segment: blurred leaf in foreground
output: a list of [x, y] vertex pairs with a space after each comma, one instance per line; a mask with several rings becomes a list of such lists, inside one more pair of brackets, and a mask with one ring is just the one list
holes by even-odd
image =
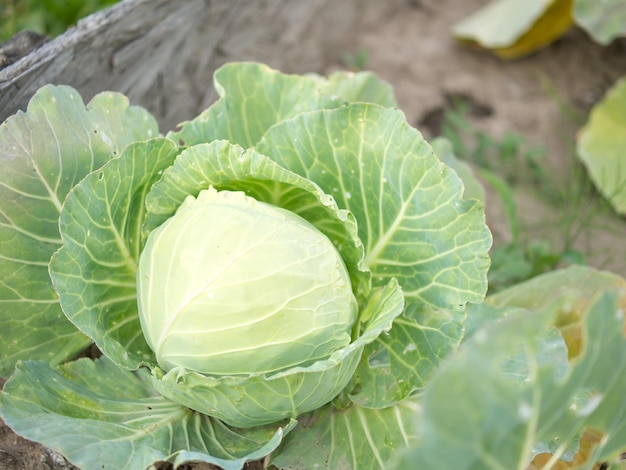
[[[618, 303], [620, 293], [607, 285], [608, 290], [593, 296], [580, 316], [583, 340], [580, 355], [569, 364], [563, 361], [563, 340], [553, 336], [560, 312], [568, 301], [568, 295], [556, 295], [557, 301], [530, 311], [516, 306], [508, 314], [500, 312], [501, 318], [474, 332], [455, 357], [445, 364], [426, 389], [421, 402], [422, 413], [417, 424], [418, 445], [404, 455], [396, 468], [411, 469], [418, 462], [427, 468], [482, 469], [489, 468], [526, 469], [535, 456], [549, 452], [547, 461], [534, 460], [535, 468], [552, 468], [561, 458], [571, 460], [586, 455], [584, 468], [593, 468], [594, 462], [617, 461], [626, 441], [626, 338], [624, 334], [624, 311]], [[580, 437], [588, 430], [601, 439], [588, 442], [589, 432], [583, 440], [580, 453], [574, 456]], [[548, 274], [543, 277], [546, 284], [555, 285]], [[469, 370], [481, 371], [468, 375]]]

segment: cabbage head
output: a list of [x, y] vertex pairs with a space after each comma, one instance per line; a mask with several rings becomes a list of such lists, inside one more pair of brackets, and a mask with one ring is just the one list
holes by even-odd
[[275, 372], [298, 366], [305, 366], [326, 358], [335, 351], [348, 345], [357, 314], [357, 302], [352, 292], [349, 275], [340, 255], [329, 239], [311, 224], [296, 214], [255, 200], [242, 192], [220, 191], [211, 188], [200, 192], [197, 198], [189, 196], [173, 216], [151, 233], [141, 255], [138, 270], [138, 294], [139, 316], [145, 336], [161, 368], [168, 370], [176, 366], [210, 375], [242, 375]]

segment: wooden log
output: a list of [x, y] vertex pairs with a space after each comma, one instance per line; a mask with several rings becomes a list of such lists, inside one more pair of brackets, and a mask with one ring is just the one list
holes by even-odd
[[86, 101], [98, 92], [105, 90], [119, 91], [129, 96], [132, 103], [144, 106], [157, 117], [163, 130], [173, 129], [181, 121], [192, 118], [216, 98], [212, 88], [212, 72], [225, 62], [244, 60], [260, 61], [287, 72], [325, 72], [330, 65], [339, 63], [340, 56], [354, 45], [359, 32], [381, 18], [403, 0], [379, 2], [375, 0], [269, 0], [261, 1], [239, 0], [125, 0], [112, 7], [83, 19], [73, 28], [0, 71], [0, 121], [26, 107], [28, 101], [38, 88], [48, 83], [71, 85], [80, 91]]

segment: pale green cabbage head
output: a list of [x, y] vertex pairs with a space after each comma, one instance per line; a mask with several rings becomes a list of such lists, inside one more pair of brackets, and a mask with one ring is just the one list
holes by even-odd
[[189, 196], [173, 217], [151, 233], [140, 258], [138, 273], [138, 290], [140, 321], [147, 340], [161, 368], [165, 370], [180, 366], [186, 369], [212, 375], [237, 375], [275, 372], [296, 366], [307, 366], [348, 345], [358, 309], [347, 270], [339, 253], [329, 239], [310, 223], [292, 212], [258, 201], [242, 192], [210, 190], [201, 191], [197, 198]]

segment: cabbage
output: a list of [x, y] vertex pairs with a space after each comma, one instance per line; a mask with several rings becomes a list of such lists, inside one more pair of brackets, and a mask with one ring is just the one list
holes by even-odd
[[173, 216], [151, 233], [141, 255], [138, 270], [138, 307], [142, 329], [160, 367], [167, 370], [177, 366], [211, 375], [236, 375], [274, 372], [297, 366], [306, 366], [349, 344], [351, 330], [357, 317], [357, 303], [352, 291], [348, 273], [340, 255], [327, 237], [300, 216], [254, 199], [241, 192], [219, 191], [211, 188], [200, 192], [197, 198], [189, 196]]

